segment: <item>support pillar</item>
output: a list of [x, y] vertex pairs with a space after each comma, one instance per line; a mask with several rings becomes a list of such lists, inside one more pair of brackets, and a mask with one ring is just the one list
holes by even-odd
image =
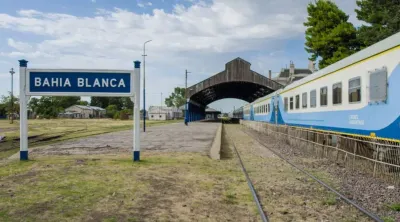
[[134, 106], [133, 112], [134, 116], [133, 121], [134, 121], [133, 136], [134, 141], [133, 142], [133, 162], [140, 161], [140, 65], [141, 61], [135, 61], [134, 64], [134, 83], [133, 87], [135, 87]]
[[20, 160], [28, 160], [28, 129], [27, 110], [27, 98], [25, 88], [26, 90], [26, 77], [27, 65], [28, 61], [24, 60], [19, 60], [19, 64], [20, 66], [19, 71], [20, 85], [19, 83], [20, 97]]

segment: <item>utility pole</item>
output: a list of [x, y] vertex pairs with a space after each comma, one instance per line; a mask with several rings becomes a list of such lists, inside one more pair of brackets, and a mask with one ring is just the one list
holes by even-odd
[[187, 87], [187, 74], [191, 72], [186, 71], [188, 70], [186, 68], [185, 73], [185, 100], [186, 98], [185, 107], [185, 125], [187, 125], [188, 121], [188, 102]]
[[13, 93], [13, 74], [15, 73], [12, 67], [10, 71], [11, 77], [11, 96], [10, 100], [11, 104], [11, 108], [10, 113], [11, 111], [11, 117], [10, 124], [13, 124], [14, 112], [14, 108]]
[[143, 58], [143, 111], [144, 109], [143, 116], [143, 130], [145, 133], [146, 129], [146, 121], [145, 123], [146, 117], [146, 110], [145, 101], [146, 97], [145, 94], [146, 96], [145, 89], [145, 56], [147, 56], [145, 52], [145, 47], [146, 43], [150, 42], [151, 41], [153, 40], [150, 40], [146, 41], [143, 45], [143, 56], [142, 54]]

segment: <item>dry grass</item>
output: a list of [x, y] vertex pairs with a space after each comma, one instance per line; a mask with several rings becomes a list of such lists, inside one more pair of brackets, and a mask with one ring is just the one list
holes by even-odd
[[130, 156], [77, 156], [42, 158], [25, 162], [13, 161], [0, 165], [0, 215], [0, 221], [147, 221], [191, 221], [195, 220], [206, 221], [257, 221], [258, 217], [249, 191], [243, 175], [235, 160], [214, 161], [203, 155], [195, 153], [152, 153], [146, 152], [141, 163], [132, 163]]
[[[101, 134], [111, 132], [126, 130], [132, 129], [133, 124], [131, 120], [94, 119], [54, 119], [50, 120], [29, 120], [28, 122], [29, 146], [31, 147], [53, 143], [66, 140]], [[6, 136], [6, 140], [0, 143], [0, 159], [6, 158], [16, 153], [19, 149], [19, 121], [14, 121], [14, 124], [10, 124], [8, 120], [0, 120], [0, 136]], [[170, 121], [146, 121], [146, 126], [150, 127], [155, 125], [159, 125], [180, 122], [183, 120], [172, 120]]]

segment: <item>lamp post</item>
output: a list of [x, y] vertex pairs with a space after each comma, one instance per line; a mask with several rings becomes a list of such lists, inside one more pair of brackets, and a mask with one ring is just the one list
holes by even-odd
[[11, 117], [10, 124], [13, 124], [14, 107], [13, 94], [13, 74], [15, 73], [12, 67], [10, 71], [11, 77], [11, 95], [10, 102], [11, 108], [10, 113], [11, 111]]
[[188, 105], [189, 102], [187, 90], [187, 74], [190, 73], [190, 71], [189, 73], [186, 69], [185, 72], [185, 97], [186, 101], [185, 106], [185, 125], [189, 124], [188, 123], [188, 107], [189, 103]]
[[144, 108], [143, 117], [143, 130], [145, 133], [146, 129], [146, 121], [145, 123], [146, 118], [146, 114], [145, 97], [146, 99], [145, 94], [146, 96], [145, 89], [145, 56], [147, 56], [145, 52], [145, 47], [146, 43], [150, 42], [153, 40], [149, 40], [145, 42], [144, 41], [143, 48], [143, 56], [142, 54], [143, 58], [143, 110]]

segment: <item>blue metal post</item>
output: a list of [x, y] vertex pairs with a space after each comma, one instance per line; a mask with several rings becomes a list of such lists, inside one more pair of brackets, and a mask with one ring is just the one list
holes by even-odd
[[185, 104], [185, 115], [184, 120], [186, 126], [188, 123], [188, 99]]

